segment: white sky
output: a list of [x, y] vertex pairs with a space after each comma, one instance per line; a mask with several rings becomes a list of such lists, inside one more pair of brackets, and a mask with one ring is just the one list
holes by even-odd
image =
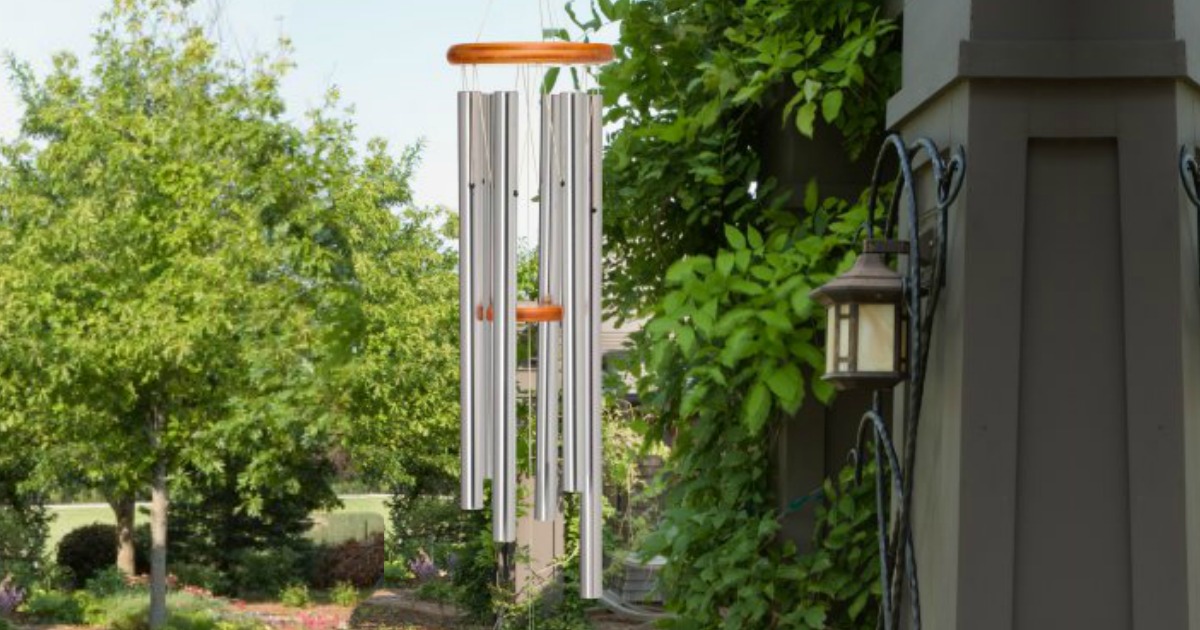
[[[376, 136], [387, 139], [394, 153], [423, 137], [427, 146], [414, 183], [417, 203], [456, 206], [457, 182], [455, 92], [462, 88], [462, 73], [445, 62], [445, 51], [453, 42], [472, 41], [540, 40], [542, 25], [563, 27], [570, 23], [562, 9], [565, 0], [200, 0], [197, 4], [201, 15], [210, 16], [220, 7], [220, 39], [226, 54], [236, 55], [272, 49], [281, 32], [292, 38], [296, 66], [281, 88], [291, 115], [298, 117], [311, 106], [319, 104], [329, 86], [337, 85], [344, 104], [354, 104], [360, 141]], [[10, 52], [44, 74], [54, 52], [66, 50], [76, 53], [87, 65], [92, 33], [110, 0], [0, 0], [0, 53]], [[0, 82], [0, 138], [13, 138], [20, 114], [7, 75]], [[485, 89], [514, 89], [514, 71], [485, 76]], [[611, 42], [616, 36], [614, 28], [600, 38]], [[576, 3], [584, 12], [587, 0]]]

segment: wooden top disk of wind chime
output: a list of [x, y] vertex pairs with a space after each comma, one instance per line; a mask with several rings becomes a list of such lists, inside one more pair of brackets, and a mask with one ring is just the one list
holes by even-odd
[[576, 42], [543, 42], [507, 42], [455, 44], [447, 51], [447, 59], [451, 65], [517, 65], [526, 64], [571, 65], [579, 64], [590, 65], [607, 63], [614, 58], [612, 45], [605, 44]]
[[[562, 320], [563, 309], [561, 305], [530, 302], [520, 302], [516, 309], [516, 321], [526, 323], [558, 322]], [[476, 316], [481, 320], [493, 321], [494, 314], [492, 309], [489, 305], [485, 314], [481, 306], [477, 308]]]

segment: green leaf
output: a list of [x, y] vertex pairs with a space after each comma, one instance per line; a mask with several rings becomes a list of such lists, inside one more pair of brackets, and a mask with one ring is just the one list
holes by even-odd
[[823, 119], [829, 123], [833, 123], [838, 117], [841, 110], [843, 99], [843, 93], [839, 90], [832, 90], [823, 97], [821, 106]]
[[773, 309], [771, 310], [765, 310], [758, 313], [759, 318], [765, 323], [770, 326], [781, 331], [788, 331], [792, 330], [792, 322], [785, 316], [779, 312]]
[[762, 234], [752, 226], [748, 226], [747, 231], [747, 238], [749, 246], [754, 250], [758, 250], [763, 247], [764, 241]]
[[744, 357], [749, 356], [755, 345], [756, 338], [753, 330], [748, 328], [739, 328], [728, 338], [720, 354], [720, 360], [723, 365], [731, 368]]
[[798, 109], [796, 117], [796, 126], [799, 132], [806, 137], [812, 138], [814, 134], [814, 125], [817, 107], [814, 102], [808, 102]]
[[770, 395], [767, 387], [761, 380], [752, 385], [744, 401], [742, 409], [742, 422], [753, 435], [760, 432], [765, 424], [771, 408]]
[[553, 91], [558, 79], [560, 73], [561, 67], [554, 66], [547, 69], [542, 83], [541, 90], [542, 94], [549, 94]]
[[723, 250], [718, 253], [716, 260], [716, 267], [718, 272], [721, 276], [728, 277], [732, 271], [735, 261], [735, 257], [733, 253], [727, 250]]
[[835, 387], [830, 383], [822, 379], [819, 378], [810, 380], [810, 387], [815, 398], [823, 405], [828, 405], [833, 399], [836, 393]]
[[686, 390], [681, 400], [679, 413], [682, 418], [689, 418], [693, 416], [703, 403], [708, 391], [706, 386], [702, 384], [698, 384]]
[[799, 408], [799, 404], [803, 399], [803, 375], [795, 365], [785, 364], [773, 370], [766, 378], [767, 385], [779, 400], [781, 405], [787, 413], [793, 413]]
[[730, 247], [734, 250], [742, 250], [746, 248], [746, 240], [742, 233], [734, 227], [730, 225], [725, 225], [725, 235]]
[[685, 356], [690, 356], [695, 348], [696, 339], [695, 332], [691, 327], [683, 326], [676, 331], [676, 340]]

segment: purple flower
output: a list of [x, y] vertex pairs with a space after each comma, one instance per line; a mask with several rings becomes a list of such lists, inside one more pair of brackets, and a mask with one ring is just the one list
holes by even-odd
[[438, 568], [427, 554], [422, 551], [419, 556], [409, 561], [409, 568], [418, 579], [424, 582], [437, 578], [439, 574]]
[[10, 615], [25, 599], [25, 592], [20, 588], [13, 584], [10, 577], [6, 577], [4, 580], [0, 581], [0, 614]]

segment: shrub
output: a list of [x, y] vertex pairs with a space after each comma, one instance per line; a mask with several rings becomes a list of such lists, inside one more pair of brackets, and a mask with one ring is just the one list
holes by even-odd
[[496, 559], [496, 549], [491, 533], [486, 526], [488, 516], [486, 511], [480, 511], [472, 514], [480, 523], [476, 534], [463, 551], [462, 558], [450, 575], [458, 594], [457, 602], [471, 621], [489, 622], [494, 618], [493, 602], [492, 598], [497, 568]]
[[450, 603], [455, 601], [458, 595], [453, 584], [445, 580], [432, 580], [423, 583], [418, 587], [415, 593], [418, 598], [422, 600], [443, 603]]
[[99, 571], [86, 582], [86, 591], [89, 593], [98, 597], [105, 597], [123, 592], [127, 589], [126, 576], [118, 569], [114, 566], [109, 566]]
[[330, 598], [333, 603], [340, 606], [348, 607], [352, 607], [356, 606], [360, 599], [360, 594], [357, 588], [353, 585], [347, 582], [339, 582], [331, 592]]
[[442, 560], [434, 550], [448, 545], [457, 547], [466, 544], [473, 536], [475, 531], [469, 512], [462, 511], [453, 499], [431, 496], [408, 497], [404, 495], [397, 495], [388, 503], [389, 515], [392, 526], [389, 544], [389, 559], [406, 561], [416, 556], [421, 550], [434, 555], [435, 560]]
[[360, 588], [371, 587], [378, 583], [384, 573], [385, 547], [383, 534], [377, 534], [364, 541], [352, 540], [335, 546], [322, 548], [319, 552], [315, 563], [311, 581], [315, 587], [325, 588], [338, 583], [345, 582]]
[[392, 560], [385, 563], [383, 580], [387, 586], [397, 586], [402, 584], [415, 578], [415, 577], [404, 561]]
[[71, 572], [75, 585], [83, 585], [105, 568], [115, 566], [117, 555], [117, 537], [115, 525], [95, 523], [70, 531], [59, 543], [56, 556], [57, 563]]
[[[0, 448], [0, 579], [11, 578], [17, 585], [28, 588], [44, 568], [43, 559], [50, 518], [42, 504], [42, 496], [28, 484], [35, 463], [30, 454], [13, 448]], [[0, 438], [8, 438], [0, 428]]]
[[230, 587], [230, 581], [226, 575], [216, 567], [202, 564], [180, 563], [174, 563], [171, 568], [172, 573], [176, 576], [178, 583], [184, 586], [197, 587], [213, 592], [226, 592]]
[[32, 594], [24, 604], [23, 612], [35, 620], [44, 623], [78, 624], [83, 622], [83, 607], [78, 599], [67, 593], [56, 591], [42, 591]]
[[286, 606], [296, 608], [303, 608], [308, 606], [311, 602], [308, 587], [303, 584], [295, 583], [286, 587], [280, 592], [279, 597], [280, 601]]
[[265, 597], [274, 596], [295, 580], [296, 575], [305, 575], [306, 561], [304, 556], [294, 549], [285, 547], [277, 549], [245, 550], [237, 554], [231, 576], [234, 590], [243, 597]]
[[218, 620], [216, 616], [208, 611], [187, 611], [176, 613], [169, 616], [165, 625], [165, 630], [215, 630], [218, 626]]
[[[220, 465], [211, 470], [187, 468], [172, 489], [171, 516], [169, 524], [169, 551], [174, 562], [211, 567], [225, 573], [229, 580], [228, 584], [213, 584], [221, 594], [238, 594], [250, 592], [273, 596], [289, 580], [308, 571], [307, 563], [312, 544], [305, 537], [311, 526], [310, 515], [313, 511], [337, 505], [337, 499], [328, 486], [328, 476], [333, 472], [323, 458], [302, 456], [299, 460], [288, 464], [288, 488], [276, 485], [248, 487], [242, 484], [249, 462], [237, 455], [227, 453], [220, 456]], [[297, 554], [296, 566], [299, 573], [293, 572], [280, 583], [274, 580], [263, 586], [242, 581], [244, 565], [249, 558], [287, 548]], [[250, 503], [259, 507], [254, 510], [244, 509]]]
[[[149, 630], [148, 600], [145, 591], [131, 591], [100, 599], [93, 599], [94, 603], [88, 607], [89, 612], [84, 621], [91, 626], [100, 626], [115, 630]], [[183, 630], [192, 630], [196, 628], [218, 628], [217, 609], [221, 604], [211, 598], [178, 592], [173, 592], [168, 595], [168, 606], [169, 614], [167, 627]], [[249, 627], [242, 624], [236, 628]]]

